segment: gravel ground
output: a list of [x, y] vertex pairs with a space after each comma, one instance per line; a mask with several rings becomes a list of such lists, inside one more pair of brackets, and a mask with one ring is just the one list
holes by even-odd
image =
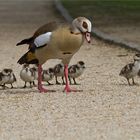
[[[1, 62], [0, 69], [7, 67], [13, 69], [17, 77], [17, 83], [14, 84], [15, 88], [11, 89], [0, 90], [0, 139], [3, 140], [70, 140], [127, 140], [139, 140], [140, 138], [140, 79], [136, 77], [137, 86], [128, 86], [126, 80], [118, 75], [122, 67], [126, 64], [132, 61], [133, 56], [135, 52], [118, 47], [120, 46], [108, 45], [93, 38], [91, 46], [84, 44], [78, 53], [72, 59], [71, 64], [75, 64], [75, 61], [83, 60], [87, 67], [83, 75], [77, 80], [81, 85], [76, 86], [72, 88], [83, 89], [83, 92], [72, 93], [68, 94], [62, 92], [64, 87], [62, 85], [58, 86], [54, 85], [47, 88], [51, 89], [55, 89], [57, 92], [41, 94], [38, 92], [36, 88], [21, 89], [24, 83], [19, 79], [19, 72], [22, 67], [15, 63], [18, 59], [27, 49], [27, 47], [16, 47], [15, 44], [20, 40], [31, 35], [39, 26], [51, 20], [63, 21], [63, 19], [54, 10], [52, 2], [47, 2], [42, 0], [38, 1], [28, 1], [22, 0], [18, 1], [14, 0], [13, 1], [7, 0], [3, 1], [1, 0], [0, 3], [0, 28], [0, 54]], [[59, 62], [57, 61], [51, 60], [44, 65], [44, 68], [54, 65]]]

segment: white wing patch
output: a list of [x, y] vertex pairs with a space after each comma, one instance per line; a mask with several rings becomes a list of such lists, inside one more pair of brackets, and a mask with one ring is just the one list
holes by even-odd
[[47, 32], [47, 33], [40, 35], [36, 38], [35, 37], [34, 43], [36, 46], [37, 47], [44, 46], [42, 45], [48, 44], [51, 38], [52, 32]]

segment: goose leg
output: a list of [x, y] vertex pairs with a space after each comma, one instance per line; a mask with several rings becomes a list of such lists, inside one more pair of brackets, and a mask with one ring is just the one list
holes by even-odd
[[66, 84], [64, 90], [64, 92], [71, 92], [70, 85], [69, 87], [68, 74], [68, 65], [65, 65], [64, 69], [64, 73]]
[[68, 65], [65, 65], [64, 72], [65, 80], [66, 84], [65, 85], [64, 92], [68, 93], [69, 92], [81, 92], [83, 90], [75, 90], [71, 89], [69, 85], [68, 74]]
[[62, 75], [62, 79], [63, 83], [61, 84], [65, 85], [64, 77]]
[[76, 78], [73, 78], [74, 84], [74, 85], [78, 85], [75, 79]]
[[28, 82], [30, 83], [30, 88], [32, 88], [32, 82]]
[[35, 82], [33, 80], [32, 84], [33, 82], [33, 86], [36, 86]]
[[25, 83], [23, 88], [26, 88], [26, 81]]
[[133, 85], [137, 85], [134, 80], [134, 76], [132, 79], [132, 81]]
[[3, 88], [4, 90], [6, 86], [5, 85], [5, 84], [1, 85]]
[[48, 85], [54, 85], [48, 81], [47, 80]]
[[55, 92], [55, 90], [48, 90], [44, 88], [43, 89], [42, 82], [42, 66], [40, 64], [38, 67], [38, 90], [41, 92]]
[[71, 86], [72, 84], [70, 76], [68, 76], [70, 84]]
[[11, 89], [14, 88], [11, 82]]
[[62, 84], [58, 82], [57, 76], [55, 76], [56, 84], [58, 85]]
[[127, 79], [128, 85], [131, 86], [129, 79], [128, 77]]

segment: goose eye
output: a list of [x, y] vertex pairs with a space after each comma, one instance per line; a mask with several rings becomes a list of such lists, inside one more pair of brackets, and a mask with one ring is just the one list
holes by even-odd
[[86, 29], [88, 28], [88, 26], [86, 22], [83, 22], [82, 26]]

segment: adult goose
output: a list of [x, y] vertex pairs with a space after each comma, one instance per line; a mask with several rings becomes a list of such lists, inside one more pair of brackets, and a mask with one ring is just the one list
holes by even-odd
[[92, 26], [90, 20], [84, 17], [79, 17], [73, 20], [71, 25], [64, 25], [56, 26], [58, 25], [54, 22], [49, 23], [41, 27], [35, 32], [33, 36], [27, 39], [22, 40], [21, 42], [17, 43], [17, 45], [28, 44], [29, 46], [29, 51], [21, 57], [18, 61], [19, 64], [38, 64], [38, 88], [40, 92], [47, 92], [48, 90], [44, 88], [43, 89], [42, 82], [42, 75], [41, 77], [42, 69], [42, 64], [43, 64], [49, 59], [61, 59], [63, 64], [64, 64], [64, 73], [66, 84], [64, 90], [65, 92], [69, 92], [73, 91], [70, 87], [68, 81], [68, 65], [72, 57], [80, 48], [84, 41], [85, 39], [89, 44], [91, 40], [90, 34]]

